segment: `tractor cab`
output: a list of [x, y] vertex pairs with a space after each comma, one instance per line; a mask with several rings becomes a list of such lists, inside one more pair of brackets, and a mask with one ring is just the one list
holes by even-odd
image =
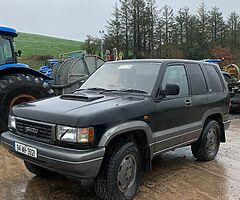
[[4, 65], [13, 64], [17, 63], [16, 54], [14, 48], [13, 42], [13, 38], [17, 36], [18, 35], [16, 30], [11, 28], [1, 27], [0, 28], [0, 67], [4, 67]]

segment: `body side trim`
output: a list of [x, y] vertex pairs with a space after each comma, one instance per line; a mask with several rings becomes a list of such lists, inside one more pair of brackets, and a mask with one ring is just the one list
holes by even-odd
[[195, 139], [182, 143], [178, 144], [171, 147], [169, 147], [159, 151], [153, 153], [153, 157], [157, 156], [157, 155], [166, 151], [170, 151], [169, 150], [178, 148], [189, 144], [193, 143], [197, 141], [197, 139]]
[[179, 135], [164, 139], [150, 144], [150, 146], [159, 144], [160, 143], [174, 139], [188, 135], [195, 132], [199, 132], [203, 130], [202, 129], [199, 129], [192, 131], [184, 133], [184, 134]]

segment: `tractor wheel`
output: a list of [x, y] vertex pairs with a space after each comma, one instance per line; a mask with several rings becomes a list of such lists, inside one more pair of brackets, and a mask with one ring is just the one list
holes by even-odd
[[11, 75], [2, 77], [0, 80], [0, 134], [8, 129], [7, 122], [8, 124], [8, 116], [10, 111], [12, 107], [18, 104], [35, 100], [40, 99], [51, 97], [53, 96], [53, 91], [48, 85], [48, 84], [43, 83], [40, 79], [31, 75], [17, 74], [13, 75]]

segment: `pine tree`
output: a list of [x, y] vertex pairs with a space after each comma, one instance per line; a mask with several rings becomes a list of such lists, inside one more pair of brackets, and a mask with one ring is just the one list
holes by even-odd
[[130, 21], [131, 19], [129, 5], [130, 7], [130, 0], [120, 0], [120, 6], [121, 4], [120, 11], [120, 18], [122, 30], [122, 32], [124, 39], [124, 43], [123, 41], [124, 47], [124, 52], [125, 58], [127, 58], [129, 57], [130, 43]]
[[223, 19], [223, 15], [219, 8], [215, 7], [213, 7], [211, 11], [209, 13], [209, 20], [211, 31], [211, 48], [212, 48], [216, 46], [221, 46], [223, 43], [223, 36], [224, 38], [223, 31], [224, 27], [225, 29], [225, 24]]
[[147, 52], [148, 58], [154, 57], [154, 48], [156, 44], [156, 33], [157, 15], [157, 11], [156, 0], [147, 0], [146, 3], [147, 3], [146, 7], [145, 16], [145, 28], [146, 32], [145, 34], [144, 43], [147, 43]]
[[112, 14], [113, 17], [114, 18], [106, 22], [109, 24], [105, 27], [107, 27], [108, 35], [106, 36], [106, 40], [113, 42], [109, 45], [106, 45], [106, 42], [105, 45], [106, 46], [107, 46], [112, 50], [113, 48], [122, 49], [122, 43], [123, 39], [120, 18], [120, 11], [117, 5], [117, 3], [114, 8], [114, 10]]
[[202, 3], [199, 8], [197, 14], [198, 23], [199, 37], [198, 41], [199, 49], [199, 58], [203, 58], [201, 59], [208, 57], [208, 56], [210, 53], [209, 42], [210, 38], [209, 29], [209, 15], [205, 4], [203, 3]]
[[226, 22], [220, 9], [215, 7], [208, 11], [204, 3], [200, 5], [196, 14], [191, 14], [189, 8], [186, 7], [179, 10], [175, 16], [172, 8], [168, 6], [165, 6], [159, 9], [155, 0], [119, 0], [119, 5], [116, 5], [113, 10], [112, 19], [108, 21], [107, 28], [108, 32], [105, 36], [105, 48], [109, 49], [118, 48], [119, 51], [123, 51], [126, 58], [133, 57], [138, 58], [172, 58], [183, 57], [189, 59], [201, 59], [211, 57], [215, 49], [230, 49], [234, 56], [240, 60], [240, 32], [240, 17], [236, 12], [232, 12]]
[[231, 50], [235, 51], [239, 48], [240, 32], [239, 33], [240, 29], [240, 19], [239, 15], [235, 12], [232, 12], [229, 17], [228, 20], [227, 25], [228, 23], [228, 38], [229, 46], [231, 49]]
[[131, 0], [130, 7], [130, 13], [132, 17], [131, 18], [131, 23], [130, 23], [132, 28], [131, 30], [133, 37], [133, 49], [134, 57], [142, 57], [143, 55], [143, 51], [142, 53], [143, 48], [142, 41], [143, 37], [142, 33], [142, 29], [144, 29], [144, 19], [145, 1], [143, 0]]
[[165, 52], [163, 56], [163, 57], [168, 58], [169, 58], [169, 53], [170, 55], [169, 49], [172, 42], [173, 31], [174, 25], [174, 19], [173, 10], [172, 8], [168, 6], [164, 6], [162, 9], [162, 13], [160, 21], [161, 19], [163, 26], [163, 36], [162, 40], [164, 47]]

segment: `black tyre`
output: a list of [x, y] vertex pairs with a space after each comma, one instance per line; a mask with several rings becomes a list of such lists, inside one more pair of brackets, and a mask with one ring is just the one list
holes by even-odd
[[201, 136], [198, 141], [191, 146], [192, 152], [195, 158], [196, 158], [201, 161], [209, 161], [214, 160], [218, 152], [220, 145], [220, 136], [221, 138], [220, 128], [218, 122], [214, 120], [212, 120], [207, 122], [204, 128]]
[[28, 171], [38, 176], [43, 177], [51, 177], [52, 175], [56, 175], [56, 173], [54, 173], [54, 172], [38, 166], [33, 164], [26, 161], [24, 161], [25, 166]]
[[140, 163], [141, 158], [140, 151], [137, 144], [134, 142], [122, 142], [109, 151], [104, 160], [102, 166], [98, 175], [95, 181], [95, 190], [97, 195], [100, 199], [109, 200], [129, 200], [134, 198], [137, 192], [139, 187], [140, 167]]
[[7, 76], [0, 78], [0, 133], [7, 130], [8, 128], [7, 126], [8, 116], [11, 108], [16, 105], [20, 103], [32, 101], [37, 99], [41, 99], [51, 97], [53, 96], [53, 92], [49, 86], [41, 81], [40, 79], [31, 75], [16, 74], [16, 75]]

